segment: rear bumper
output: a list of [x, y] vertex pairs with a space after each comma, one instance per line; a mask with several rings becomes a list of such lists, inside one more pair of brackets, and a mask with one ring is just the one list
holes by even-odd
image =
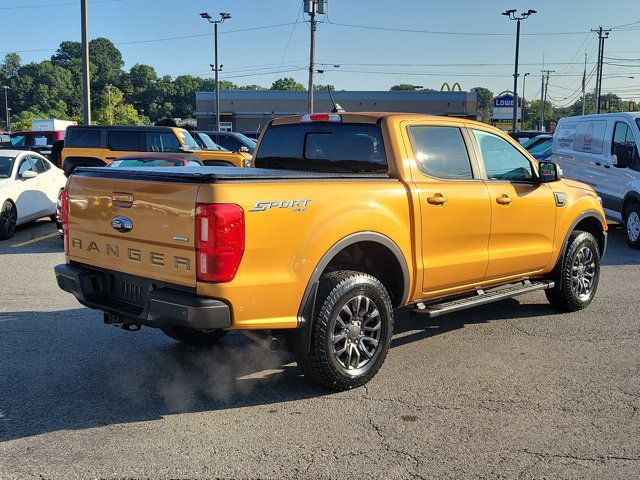
[[54, 268], [58, 285], [63, 290], [73, 294], [82, 305], [121, 317], [129, 322], [153, 327], [180, 326], [202, 329], [227, 328], [231, 326], [231, 314], [229, 306], [220, 300], [201, 297], [191, 292], [164, 286], [158, 288], [150, 281], [136, 277], [126, 277], [140, 281], [140, 296], [141, 301], [137, 303], [129, 303], [111, 294], [117, 286], [113, 282], [123, 274], [111, 274], [100, 270], [65, 264], [60, 264]]

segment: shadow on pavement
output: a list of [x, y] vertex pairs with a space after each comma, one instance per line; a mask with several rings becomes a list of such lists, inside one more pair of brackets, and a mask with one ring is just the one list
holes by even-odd
[[[333, 393], [305, 380], [290, 354], [275, 354], [255, 344], [236, 331], [227, 335], [219, 346], [209, 349], [196, 349], [183, 346], [166, 337], [158, 330], [147, 328], [134, 333], [103, 325], [97, 312], [81, 308], [55, 312], [5, 312], [0, 314], [0, 442], [59, 430], [84, 429], [113, 424], [154, 420], [173, 413], [221, 410], [273, 404], [323, 396]], [[392, 340], [392, 348], [462, 327], [466, 324], [549, 314], [550, 309], [542, 305], [519, 305], [516, 300], [508, 300], [461, 314], [454, 314], [431, 320], [404, 309], [397, 312], [396, 333], [408, 333]]]
[[[17, 228], [13, 238], [5, 240], [0, 240], [0, 255], [14, 254], [39, 253], [63, 253], [64, 249], [63, 240], [57, 233], [56, 224], [47, 218], [19, 226]], [[33, 240], [37, 240], [36, 242], [25, 245], [20, 245]]]

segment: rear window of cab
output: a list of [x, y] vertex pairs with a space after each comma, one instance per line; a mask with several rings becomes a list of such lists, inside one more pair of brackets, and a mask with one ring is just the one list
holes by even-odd
[[284, 169], [342, 173], [386, 173], [388, 169], [387, 161], [380, 126], [367, 124], [331, 123], [315, 122], [313, 123], [270, 126], [265, 132], [254, 162], [256, 168]]

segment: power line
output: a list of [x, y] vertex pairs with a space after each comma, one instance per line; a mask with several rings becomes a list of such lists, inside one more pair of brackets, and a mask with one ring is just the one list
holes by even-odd
[[[446, 31], [424, 30], [377, 26], [350, 24], [327, 21], [331, 25], [343, 27], [376, 30], [397, 32], [410, 33], [430, 34], [435, 35], [449, 35], [472, 36], [512, 36], [515, 34], [509, 33], [479, 32], [466, 32]], [[527, 33], [521, 35], [532, 36], [571, 35], [582, 35], [589, 32], [585, 31], [576, 31], [572, 32], [555, 32], [533, 33]]]
[[[79, 2], [75, 1], [77, 2], [69, 3], [41, 4], [26, 6], [24, 5], [18, 6], [0, 7], [0, 10], [11, 10], [24, 9], [45, 8], [54, 7], [75, 6], [79, 6]], [[91, 4], [109, 3], [122, 2], [125, 0], [93, 0]]]

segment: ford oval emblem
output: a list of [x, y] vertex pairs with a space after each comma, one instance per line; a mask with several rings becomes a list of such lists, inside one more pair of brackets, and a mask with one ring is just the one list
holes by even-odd
[[125, 217], [116, 217], [111, 220], [111, 224], [112, 228], [122, 233], [130, 232], [133, 228], [133, 224], [131, 220]]

